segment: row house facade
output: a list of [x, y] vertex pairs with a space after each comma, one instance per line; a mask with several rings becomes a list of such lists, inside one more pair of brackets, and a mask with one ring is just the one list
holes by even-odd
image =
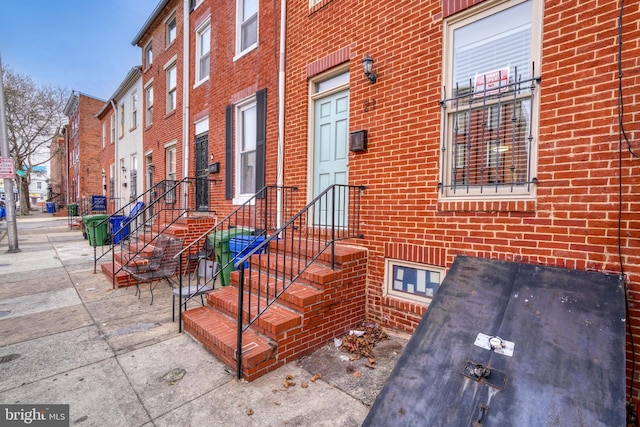
[[47, 188], [47, 201], [55, 203], [57, 207], [61, 207], [65, 204], [67, 199], [66, 194], [67, 189], [66, 178], [66, 158], [65, 139], [62, 132], [58, 132], [51, 142], [50, 149], [50, 176]]
[[160, 2], [132, 43], [141, 47], [142, 55], [142, 90], [141, 94], [143, 142], [140, 164], [145, 173], [144, 180], [144, 190], [149, 190], [155, 183], [165, 180], [176, 181], [188, 175], [183, 173], [184, 162], [178, 160], [183, 158], [185, 136], [183, 126], [185, 121], [184, 100], [185, 87], [183, 55], [184, 47], [184, 14], [182, 2], [175, 0]]
[[[241, 204], [265, 184], [283, 184], [297, 187], [299, 209], [330, 184], [362, 185], [361, 227], [364, 237], [352, 243], [367, 249], [365, 319], [411, 333], [416, 328], [456, 256], [461, 255], [623, 275], [631, 310], [627, 317], [632, 335], [638, 332], [640, 287], [639, 154], [640, 109], [635, 101], [640, 94], [637, 41], [640, 6], [632, 3], [622, 10], [616, 1], [480, 0], [461, 2], [451, 0], [375, 2], [360, 0], [313, 0], [284, 4], [280, 2], [203, 0], [188, 2], [162, 0], [132, 42], [142, 53], [143, 182], [146, 190], [156, 181], [208, 176], [209, 184], [197, 209], [225, 214]], [[634, 399], [638, 392], [631, 343], [627, 343], [627, 379]]]
[[79, 92], [73, 91], [64, 109], [64, 113], [68, 120], [68, 124], [64, 127], [62, 132], [65, 143], [66, 164], [65, 165], [67, 204], [81, 204], [86, 201], [90, 201], [92, 196], [102, 194], [102, 188], [99, 180], [93, 178], [95, 173], [101, 169], [100, 151], [101, 137], [100, 121], [93, 116], [101, 108], [105, 101]]
[[[364, 185], [363, 208], [364, 245], [368, 248], [367, 319], [412, 333], [426, 311], [433, 296], [456, 256], [461, 255], [623, 275], [630, 300], [629, 328], [637, 337], [640, 293], [640, 235], [638, 178], [640, 174], [638, 104], [640, 70], [635, 60], [640, 50], [636, 23], [640, 15], [638, 4], [621, 7], [616, 1], [556, 2], [542, 0], [404, 1], [370, 3], [360, 0], [314, 0], [289, 7], [287, 14], [285, 145], [285, 182], [307, 189], [307, 200], [319, 189], [317, 185], [321, 170], [323, 109], [329, 110], [331, 123], [348, 122], [337, 142], [332, 168], [350, 184]], [[634, 399], [638, 396], [636, 373], [629, 339], [627, 343], [627, 380]], [[367, 149], [349, 150], [350, 133], [366, 131]], [[362, 60], [373, 58], [373, 71], [366, 76]]]
[[143, 96], [141, 70], [140, 65], [131, 69], [115, 92], [95, 115], [101, 124], [101, 161], [102, 195], [107, 197], [107, 212], [112, 213], [118, 211], [135, 199], [142, 193], [144, 174], [141, 168], [143, 148], [142, 143], [143, 117], [141, 96]]
[[[275, 141], [277, 128], [266, 128], [269, 120], [275, 121], [277, 72], [274, 53], [277, 48], [273, 25], [264, 25], [264, 30], [258, 34], [258, 22], [274, 22], [274, 11], [260, 10], [260, 18], [256, 2], [239, 3], [194, 1], [186, 12], [182, 9], [183, 3], [176, 1], [161, 1], [132, 43], [140, 47], [142, 52], [143, 99], [145, 120], [144, 139], [145, 190], [151, 188], [154, 182], [196, 177], [197, 211], [222, 213], [241, 203], [269, 182], [275, 182], [275, 170], [266, 168], [266, 158], [276, 156], [276, 145], [265, 148], [265, 132], [272, 131], [270, 138]], [[236, 21], [236, 8], [247, 18], [240, 22]], [[214, 207], [211, 200], [222, 202]]]

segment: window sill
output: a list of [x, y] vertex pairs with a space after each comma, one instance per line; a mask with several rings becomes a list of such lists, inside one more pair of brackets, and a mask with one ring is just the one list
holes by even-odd
[[309, 16], [313, 14], [331, 2], [333, 0], [322, 0], [317, 3], [309, 8], [309, 12], [308, 14]]
[[174, 109], [166, 113], [164, 117], [166, 119], [174, 115], [175, 115], [176, 111], [175, 107]]
[[479, 199], [481, 198], [458, 200], [450, 198], [437, 201], [437, 209], [440, 212], [522, 212], [531, 213], [536, 211], [537, 203], [535, 199], [527, 198], [523, 198], [517, 199]]
[[194, 84], [193, 89], [194, 89], [204, 84], [204, 83], [208, 83], [210, 79], [208, 75], [207, 77], [199, 81]]
[[234, 56], [233, 61], [235, 62], [243, 57], [247, 55], [254, 50], [255, 50], [258, 48], [258, 44], [257, 43], [249, 47], [243, 51], [239, 53], [238, 53]]
[[233, 205], [242, 205], [244, 204], [251, 199], [251, 196], [242, 196], [238, 197], [234, 197], [232, 201]]

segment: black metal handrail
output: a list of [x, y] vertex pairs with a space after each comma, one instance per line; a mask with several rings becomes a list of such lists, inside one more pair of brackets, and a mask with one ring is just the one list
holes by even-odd
[[[236, 368], [238, 378], [241, 378], [242, 348], [242, 335], [305, 271], [329, 248], [331, 269], [335, 269], [335, 242], [351, 238], [363, 238], [360, 228], [361, 196], [366, 187], [334, 184], [325, 190], [279, 228], [269, 235], [265, 234], [264, 239], [237, 259], [234, 265], [239, 271]], [[249, 260], [256, 254], [262, 254], [258, 262], [254, 263]], [[249, 299], [244, 313], [245, 288]], [[254, 294], [257, 300], [255, 306], [252, 301]]]
[[[181, 273], [179, 277], [179, 331], [182, 332], [182, 317], [183, 305], [201, 292], [195, 292], [184, 295], [182, 289], [197, 290], [208, 288], [213, 288], [216, 281], [220, 281], [222, 285], [228, 285], [228, 276], [240, 254], [228, 252], [228, 243], [231, 238], [244, 235], [249, 243], [262, 239], [270, 233], [278, 229], [284, 218], [290, 218], [293, 214], [293, 192], [297, 191], [296, 187], [270, 185], [264, 187], [184, 248], [176, 257], [180, 256], [181, 260], [186, 260], [188, 267], [181, 265]], [[204, 239], [209, 238], [219, 266], [219, 270], [202, 278], [198, 277], [199, 254], [204, 246]], [[191, 269], [190, 260], [194, 261], [196, 270], [195, 279]], [[187, 277], [187, 283], [185, 287], [183, 276]], [[191, 284], [195, 280], [196, 284]]]
[[[131, 206], [137, 202], [147, 200], [142, 209], [132, 218], [126, 218], [125, 223], [121, 224], [121, 228], [113, 233], [111, 245], [113, 273], [112, 280], [114, 288], [117, 274], [142, 256], [148, 246], [153, 244], [161, 234], [188, 212], [188, 202], [182, 194], [189, 194], [185, 187], [189, 185], [190, 179], [186, 178], [179, 181], [169, 180], [160, 181], [138, 198], [107, 218], [109, 222], [115, 215], [123, 215], [127, 210], [131, 213]], [[116, 267], [114, 247], [119, 247], [120, 258], [119, 267]], [[134, 237], [139, 245], [131, 244]]]
[[[107, 241], [99, 242], [94, 242], [94, 275], [97, 271], [97, 262], [105, 256], [111, 254], [112, 269], [113, 271], [112, 285], [115, 289], [116, 273], [122, 270], [122, 265], [120, 269], [116, 270], [115, 265], [115, 248], [119, 246], [121, 251], [127, 251], [124, 246], [125, 240], [124, 238], [115, 243], [114, 235], [108, 232], [107, 235]], [[161, 181], [110, 215], [92, 225], [95, 231], [96, 230], [105, 228], [109, 230], [112, 219], [117, 216], [127, 216], [124, 212], [131, 212], [132, 208], [136, 203], [143, 202], [152, 198], [152, 195], [161, 193], [161, 189], [166, 187], [166, 181]], [[133, 232], [126, 233], [127, 239], [129, 235], [136, 235], [142, 226], [138, 221], [138, 218], [148, 216], [150, 212], [153, 212], [149, 205], [143, 205], [143, 207], [135, 216], [135, 222], [129, 219], [126, 229]], [[86, 216], [93, 211], [90, 204], [87, 204], [84, 199], [80, 208], [82, 217]], [[124, 226], [122, 229], [115, 233], [115, 235], [125, 236]], [[98, 247], [102, 248], [99, 255], [97, 251]], [[135, 254], [129, 254], [132, 259]], [[135, 225], [132, 230], [131, 224]]]

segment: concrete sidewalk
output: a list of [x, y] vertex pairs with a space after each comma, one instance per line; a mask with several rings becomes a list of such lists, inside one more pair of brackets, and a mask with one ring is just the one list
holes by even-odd
[[[312, 354], [250, 383], [236, 380], [235, 374], [188, 335], [178, 333], [178, 325], [171, 320], [171, 290], [165, 285], [157, 286], [152, 306], [148, 288], [143, 287], [140, 300], [134, 295], [135, 288], [112, 289], [111, 282], [101, 273], [93, 274], [93, 249], [77, 230], [69, 231], [66, 218], [53, 218], [50, 214], [35, 212], [33, 216], [17, 218], [20, 253], [7, 253], [8, 245], [6, 235], [0, 242], [0, 404], [70, 404], [70, 425], [93, 426], [360, 426], [408, 339], [406, 335], [390, 334], [391, 339], [380, 342], [374, 349], [376, 369], [365, 368], [366, 360], [352, 361], [331, 343]], [[5, 233], [6, 224], [0, 224], [0, 238]], [[284, 386], [288, 376], [295, 385]], [[320, 374], [322, 378], [312, 382], [313, 374]]]

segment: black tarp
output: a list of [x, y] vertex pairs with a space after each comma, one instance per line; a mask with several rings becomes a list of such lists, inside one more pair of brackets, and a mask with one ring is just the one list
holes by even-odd
[[[623, 281], [615, 275], [458, 256], [364, 422], [362, 426], [590, 426], [625, 426], [625, 405], [625, 307]], [[498, 337], [514, 345], [513, 355], [509, 356], [475, 345], [478, 334]]]

